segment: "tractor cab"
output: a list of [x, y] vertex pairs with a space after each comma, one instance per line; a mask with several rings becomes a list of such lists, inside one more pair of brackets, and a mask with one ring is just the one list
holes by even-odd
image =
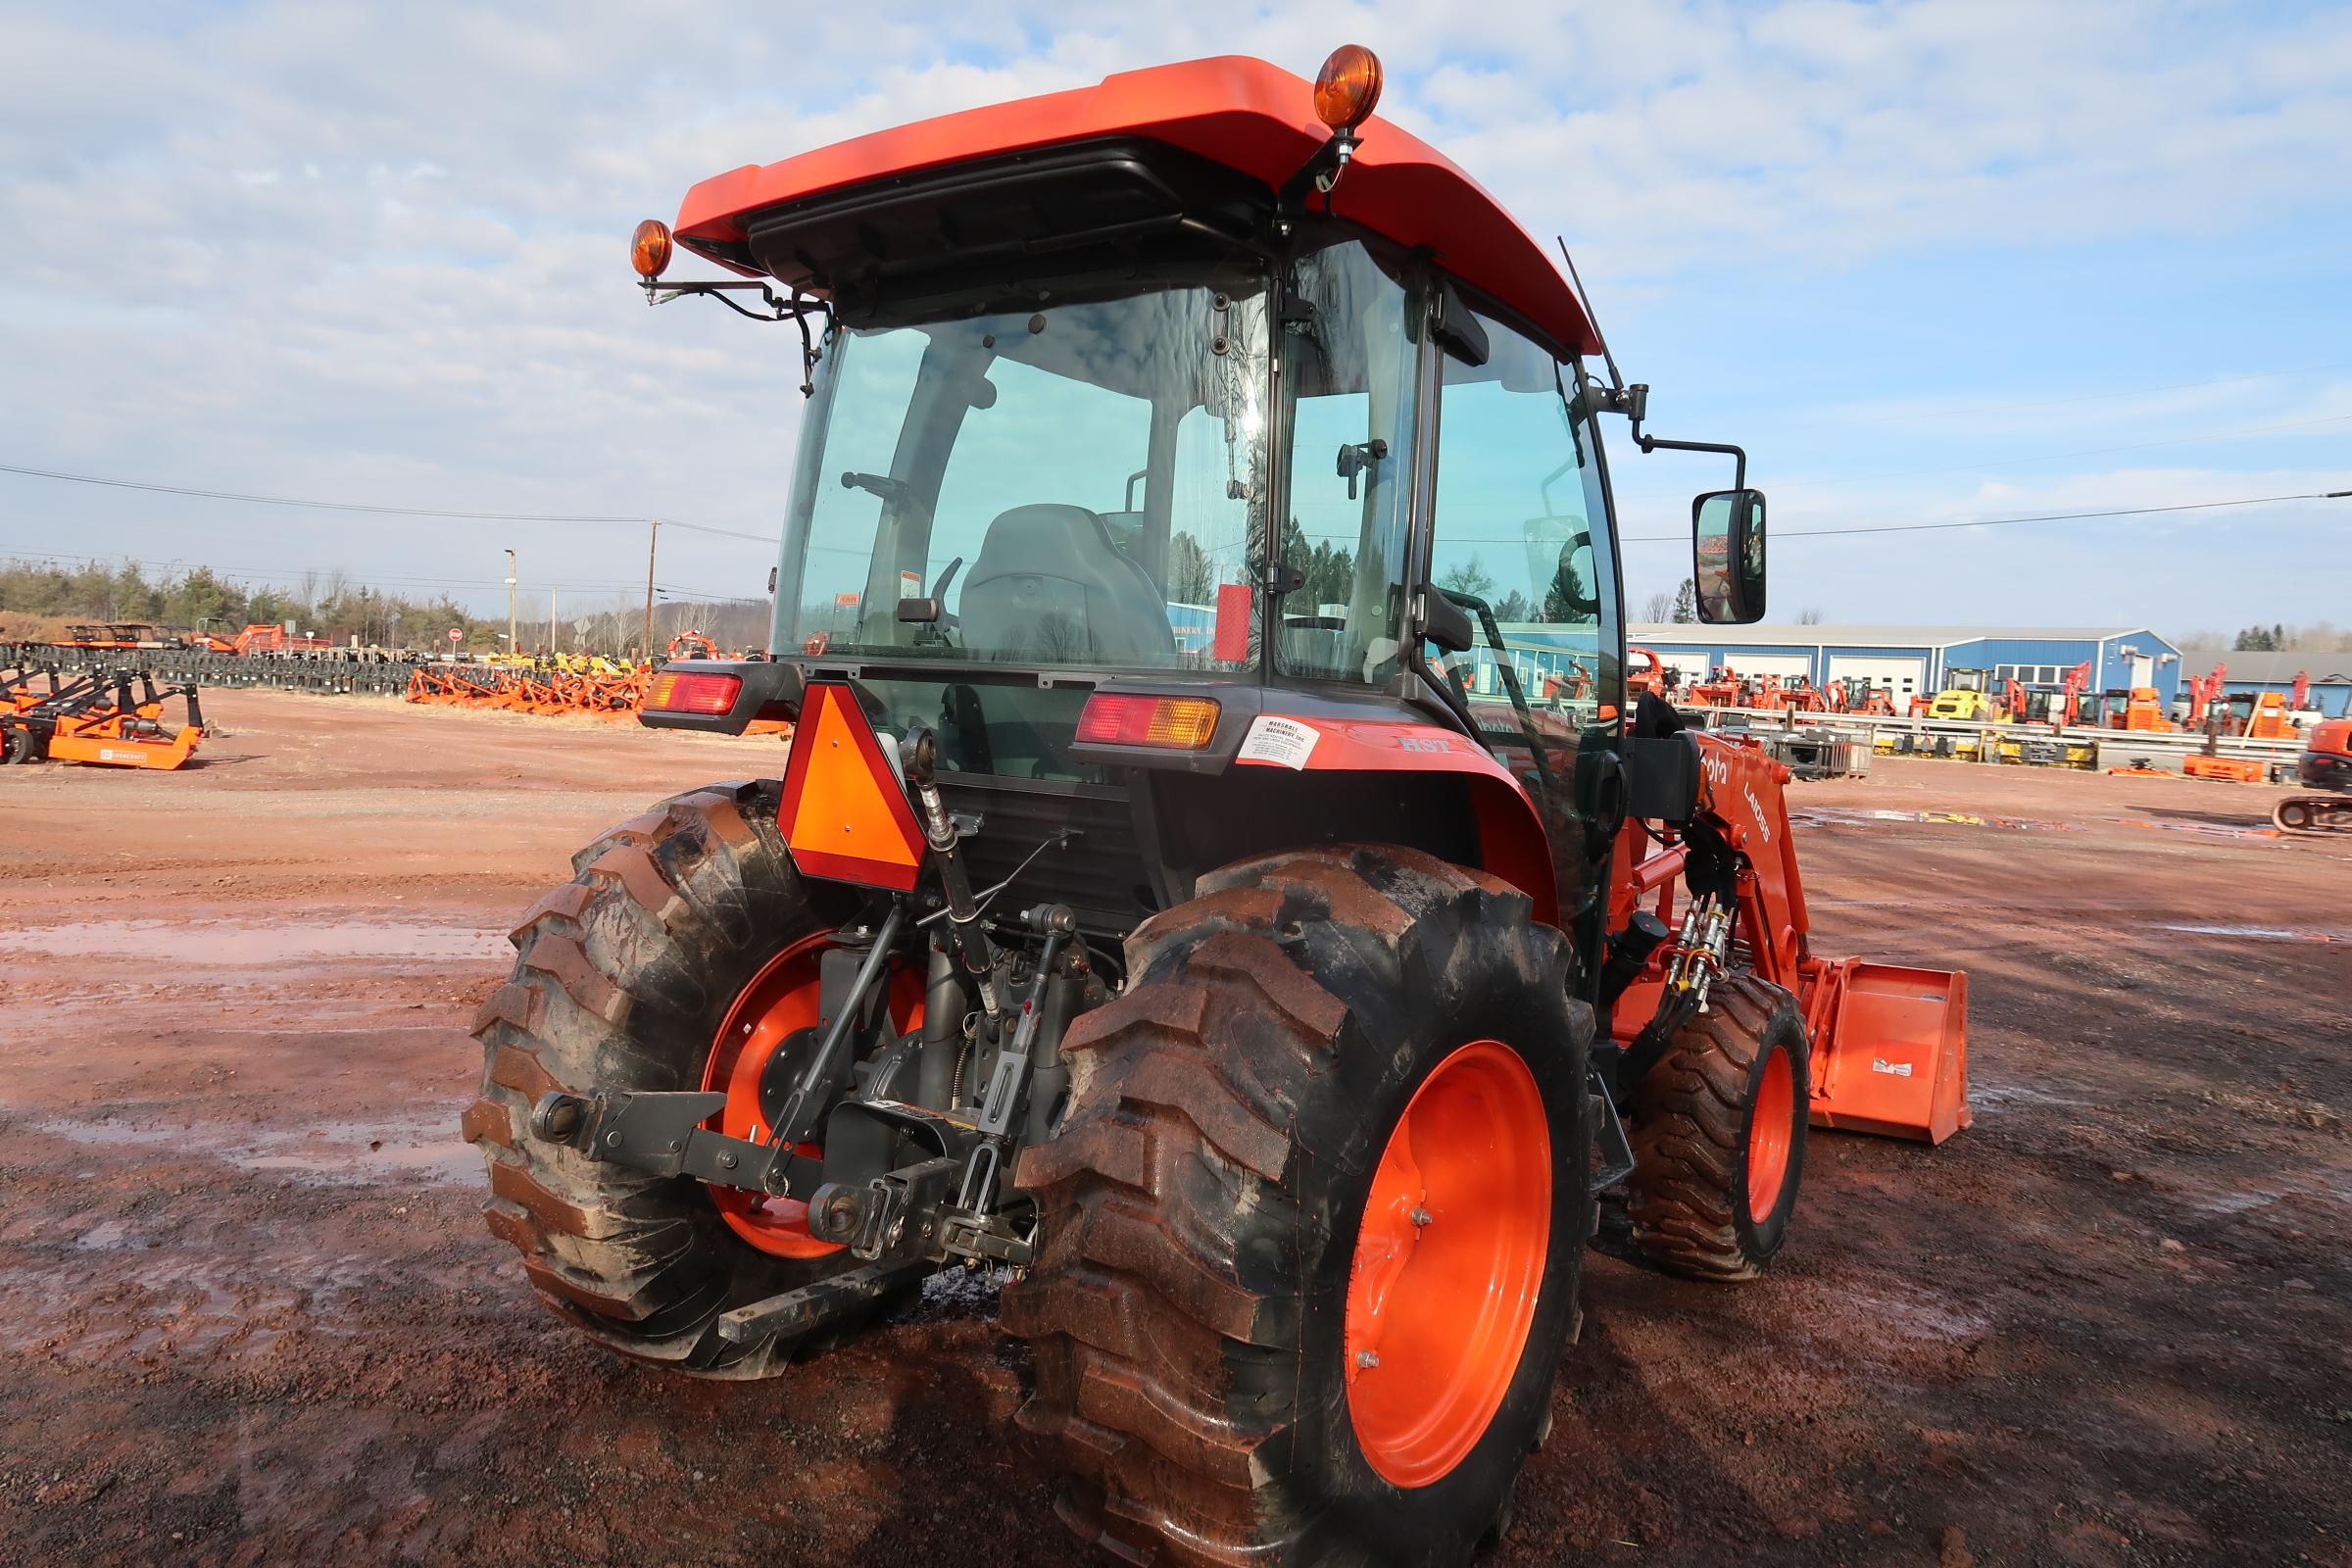
[[[1579, 930], [1587, 973], [1598, 962], [1602, 888], [1627, 699], [1615, 528], [1598, 416], [1630, 414], [1644, 448], [1691, 446], [1740, 458], [1736, 486], [1693, 503], [1695, 569], [1707, 619], [1754, 619], [1764, 602], [1764, 509], [1737, 449], [1640, 435], [1646, 389], [1594, 378], [1601, 344], [1580, 298], [1538, 245], [1438, 153], [1369, 115], [1378, 89], [1324, 94], [1310, 120], [1291, 77], [1255, 61], [1220, 60], [1134, 74], [1005, 110], [981, 110], [706, 182], [688, 195], [675, 228], [643, 224], [634, 254], [651, 298], [710, 290], [740, 309], [748, 287], [799, 329], [808, 391], [774, 590], [772, 661], [727, 666], [724, 711], [652, 704], [646, 722], [718, 729], [790, 714], [807, 683], [848, 680], [879, 731], [930, 734], [949, 806], [1001, 826], [972, 852], [987, 873], [1010, 875], [1067, 815], [1088, 835], [1083, 857], [1048, 847], [1025, 875], [1069, 897], [1085, 927], [1110, 935], [1186, 897], [1201, 870], [1305, 834], [1409, 842], [1502, 875]], [[661, 281], [674, 246], [784, 285]], [[1315, 789], [1300, 774], [1395, 772], [1378, 790]], [[936, 145], [956, 155], [875, 183], [861, 176]], [[693, 679], [658, 690], [704, 702]]]

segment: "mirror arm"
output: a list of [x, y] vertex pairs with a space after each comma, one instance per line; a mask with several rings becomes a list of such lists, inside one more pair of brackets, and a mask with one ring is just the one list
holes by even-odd
[[1733, 489], [1745, 490], [1745, 474], [1746, 453], [1739, 445], [1667, 439], [1641, 433], [1637, 429], [1635, 439], [1645, 455], [1660, 449], [1730, 455], [1737, 461]]

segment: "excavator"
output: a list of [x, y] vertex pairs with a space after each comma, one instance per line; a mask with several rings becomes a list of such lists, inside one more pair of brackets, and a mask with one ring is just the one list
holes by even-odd
[[2324, 794], [2288, 796], [2274, 805], [2273, 823], [2284, 831], [2352, 831], [2352, 716], [2322, 721], [2311, 728], [2297, 768], [2299, 783]]
[[[760, 719], [796, 725], [781, 776], [684, 786], [590, 844], [515, 927], [516, 966], [475, 1018], [484, 1071], [463, 1130], [486, 1156], [487, 1220], [554, 1313], [613, 1351], [695, 1376], [756, 1379], [894, 1310], [943, 1267], [1003, 1272], [1002, 1327], [1028, 1343], [1036, 1374], [1019, 1415], [1073, 1531], [1116, 1561], [1200, 1568], [1461, 1568], [1506, 1528], [1513, 1478], [1549, 1429], [1601, 1194], [1621, 1190], [1637, 1256], [1678, 1278], [1737, 1282], [1767, 1269], [1789, 1238], [1811, 1127], [1940, 1142], [1968, 1124], [1964, 974], [1815, 954], [1781, 764], [1756, 743], [1693, 731], [1629, 678], [1604, 425], [1632, 452], [1705, 453], [1734, 482], [1692, 500], [1693, 577], [1702, 620], [1749, 625], [1766, 612], [1766, 515], [1740, 447], [1657, 435], [1568, 271], [1444, 155], [1375, 115], [1381, 62], [1348, 44], [1310, 82], [1253, 59], [1199, 60], [720, 172], [630, 238], [647, 302], [719, 300], [802, 353], [805, 396], [767, 658], [667, 662], [640, 713], [647, 726], [735, 735]], [[1531, 696], [1472, 563], [1590, 685]], [[1296, 518], [1349, 542], [1346, 582], [1315, 582]], [[987, 1506], [965, 1520], [974, 1560], [1023, 1556]], [[595, 1419], [594, 1379], [555, 1386], [556, 1419]], [[1208, 637], [1180, 646], [1176, 613], [1207, 605]], [[1170, 565], [1206, 558], [1209, 592]]]

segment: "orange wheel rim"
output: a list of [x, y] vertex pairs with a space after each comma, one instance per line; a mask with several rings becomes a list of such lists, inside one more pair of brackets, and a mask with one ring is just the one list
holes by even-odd
[[[702, 1081], [703, 1090], [725, 1092], [728, 1102], [704, 1125], [731, 1137], [762, 1143], [773, 1131], [760, 1096], [761, 1083], [778, 1050], [797, 1033], [820, 1022], [821, 956], [839, 945], [829, 933], [819, 933], [790, 946], [766, 963], [738, 997], [716, 1034]], [[843, 1247], [814, 1238], [808, 1231], [805, 1201], [711, 1185], [706, 1189], [728, 1227], [753, 1247], [775, 1255], [805, 1259], [836, 1254]], [[894, 1024], [903, 1031], [920, 1026], [920, 977], [904, 965], [891, 977], [889, 1004]], [[806, 1142], [795, 1147], [802, 1155], [821, 1157], [821, 1145]]]
[[1377, 1474], [1402, 1489], [1429, 1485], [1450, 1473], [1484, 1437], [1518, 1369], [1535, 1313], [1550, 1239], [1552, 1169], [1547, 1118], [1534, 1076], [1516, 1052], [1486, 1039], [1459, 1048], [1440, 1062], [1407, 1103], [1375, 1171], [1353, 1251], [1344, 1333], [1344, 1369], [1350, 1419], [1358, 1446]]
[[1787, 1051], [1774, 1049], [1769, 1055], [1751, 1113], [1747, 1146], [1747, 1195], [1750, 1219], [1760, 1222], [1772, 1213], [1786, 1180], [1792, 1135], [1793, 1080]]

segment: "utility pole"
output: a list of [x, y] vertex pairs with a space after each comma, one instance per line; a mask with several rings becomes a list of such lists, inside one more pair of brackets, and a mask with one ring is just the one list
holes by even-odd
[[644, 658], [649, 663], [652, 659], [654, 596], [655, 590], [655, 564], [658, 545], [659, 519], [649, 519], [650, 525], [648, 564], [644, 616]]
[[548, 646], [550, 653], [560, 652], [560, 641], [558, 631], [558, 589], [551, 585], [550, 594], [550, 613]]
[[516, 590], [517, 586], [516, 567], [516, 552], [511, 548], [505, 551], [509, 558], [509, 565], [506, 582], [509, 592], [510, 607], [508, 643], [510, 656], [518, 651], [516, 636]]

